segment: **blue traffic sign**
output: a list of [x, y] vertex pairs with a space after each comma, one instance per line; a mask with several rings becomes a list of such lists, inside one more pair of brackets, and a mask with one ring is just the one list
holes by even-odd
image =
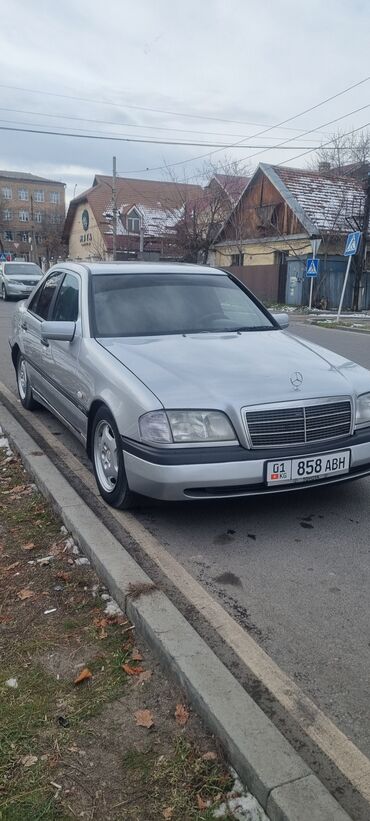
[[308, 258], [306, 262], [306, 277], [313, 278], [318, 276], [319, 272], [319, 259], [317, 258]]
[[7, 258], [5, 254], [3, 253], [1, 253], [0, 256], [0, 261], [6, 261]]
[[361, 236], [361, 231], [351, 232], [353, 233], [348, 234], [345, 248], [344, 252], [344, 256], [351, 256], [356, 254], [358, 250], [359, 245]]

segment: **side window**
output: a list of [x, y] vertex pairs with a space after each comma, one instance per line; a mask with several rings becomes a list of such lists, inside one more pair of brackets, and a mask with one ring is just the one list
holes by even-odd
[[49, 312], [52, 301], [55, 294], [64, 276], [63, 272], [59, 272], [51, 275], [37, 292], [29, 305], [29, 310], [34, 313], [40, 318], [44, 320], [48, 319]]
[[79, 280], [75, 275], [67, 273], [58, 294], [55, 304], [52, 319], [58, 321], [76, 321], [78, 317], [79, 301]]

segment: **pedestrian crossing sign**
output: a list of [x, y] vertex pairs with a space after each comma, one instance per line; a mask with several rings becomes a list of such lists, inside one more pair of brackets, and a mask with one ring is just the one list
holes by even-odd
[[317, 258], [308, 258], [306, 262], [306, 277], [313, 278], [318, 276], [319, 270], [319, 259]]
[[351, 232], [353, 233], [348, 234], [345, 248], [344, 252], [344, 256], [351, 256], [357, 253], [361, 236], [361, 231]]

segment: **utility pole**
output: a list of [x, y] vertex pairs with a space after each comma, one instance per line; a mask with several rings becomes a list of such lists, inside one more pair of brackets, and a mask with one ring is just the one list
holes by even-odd
[[365, 191], [365, 198], [364, 211], [362, 225], [362, 234], [360, 247], [357, 259], [357, 264], [356, 277], [354, 287], [353, 304], [353, 308], [356, 312], [359, 308], [360, 291], [364, 276], [366, 265], [366, 256], [368, 236], [368, 228], [370, 213], [370, 173], [368, 173]]
[[116, 172], [116, 158], [114, 155], [113, 160], [113, 174], [112, 195], [113, 209], [112, 207], [113, 215], [113, 229], [112, 246], [113, 260], [116, 260], [116, 255], [117, 223], [117, 192], [116, 181], [117, 177]]

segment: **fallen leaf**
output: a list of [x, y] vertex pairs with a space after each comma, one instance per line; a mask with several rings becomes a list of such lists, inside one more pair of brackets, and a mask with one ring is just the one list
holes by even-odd
[[18, 561], [17, 561], [13, 563], [4, 568], [5, 573], [6, 572], [9, 572], [18, 566], [19, 566], [20, 562]]
[[72, 573], [70, 572], [64, 571], [60, 571], [56, 573], [56, 578], [57, 578], [64, 581], [64, 582], [68, 582], [71, 578], [72, 577]]
[[77, 677], [74, 681], [74, 685], [78, 685], [85, 681], [90, 679], [91, 677], [92, 679], [92, 674], [90, 670], [88, 668], [84, 668]]
[[209, 802], [205, 801], [198, 793], [197, 796], [197, 802], [199, 810], [205, 810], [208, 808], [209, 804]]
[[143, 667], [134, 667], [126, 663], [127, 664], [122, 664], [122, 668], [127, 675], [132, 676], [137, 676], [145, 672]]
[[176, 705], [175, 714], [175, 716], [177, 724], [181, 726], [185, 726], [189, 718], [189, 713], [188, 711], [184, 705], [180, 703]]
[[143, 659], [143, 657], [138, 648], [134, 647], [132, 650], [131, 656], [133, 660], [138, 661], [142, 661]]
[[27, 485], [23, 484], [24, 485], [20, 484], [13, 487], [12, 487], [10, 492], [13, 493], [19, 493], [23, 491], [27, 488]]
[[32, 766], [37, 763], [38, 759], [38, 757], [34, 755], [29, 754], [24, 756], [20, 759], [20, 761], [23, 765], [24, 766], [28, 768], [28, 767]]
[[100, 628], [104, 628], [108, 626], [109, 622], [108, 618], [104, 617], [98, 618], [99, 617], [95, 618], [93, 622], [95, 627]]
[[163, 818], [167, 820], [165, 821], [168, 821], [173, 818], [173, 807], [169, 807], [165, 808], [162, 814], [163, 814]]
[[150, 729], [154, 724], [154, 720], [151, 711], [147, 709], [142, 709], [144, 710], [139, 710], [134, 713], [135, 717], [136, 725]]
[[25, 544], [22, 547], [23, 550], [29, 551], [35, 548], [35, 544], [33, 542], [29, 542]]
[[146, 682], [149, 681], [152, 675], [152, 671], [148, 670], [147, 670], [143, 672], [137, 677], [137, 678], [134, 683], [134, 686], [137, 686]]
[[217, 755], [215, 752], [211, 751], [209, 751], [202, 755], [202, 759], [206, 761], [213, 761], [217, 760]]
[[22, 601], [30, 598], [34, 596], [34, 591], [33, 591], [29, 589], [22, 589], [17, 593], [17, 597]]
[[103, 628], [101, 628], [101, 629], [98, 636], [99, 639], [102, 640], [106, 639], [108, 635], [107, 631]]

